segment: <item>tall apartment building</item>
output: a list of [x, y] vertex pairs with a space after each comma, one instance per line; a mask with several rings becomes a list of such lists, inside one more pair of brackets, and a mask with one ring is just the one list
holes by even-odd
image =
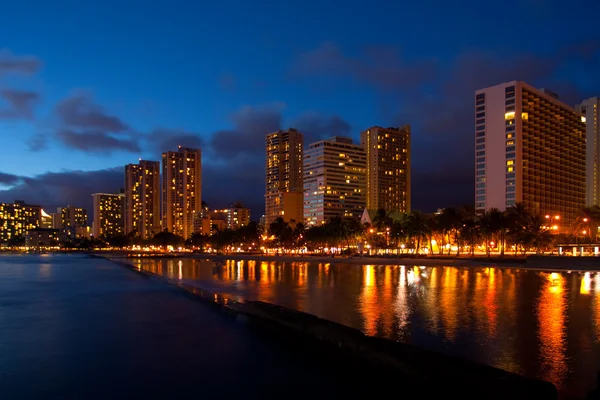
[[[58, 208], [56, 213], [57, 217], [60, 216], [60, 221], [58, 226], [52, 226], [54, 229], [75, 228], [85, 227], [88, 223], [88, 219], [87, 210], [83, 208], [67, 205], [66, 207], [62, 207]], [[53, 221], [55, 225], [57, 221]]]
[[411, 208], [411, 159], [410, 144], [411, 140], [410, 125], [406, 125], [398, 128], [384, 128], [377, 126], [372, 127], [361, 133], [361, 143], [365, 148], [367, 159], [367, 189], [366, 208], [370, 210], [383, 209], [387, 211], [410, 212]]
[[479, 213], [494, 207], [503, 210], [520, 201], [531, 212], [538, 215], [559, 215], [562, 227], [571, 224], [585, 205], [586, 155], [585, 133], [586, 129], [585, 118], [569, 106], [559, 101], [557, 95], [544, 89], [536, 89], [524, 82], [512, 81], [476, 91], [475, 96], [475, 168], [476, 172], [475, 191], [475, 206]]
[[333, 217], [352, 217], [358, 219], [364, 211], [366, 204], [366, 180], [367, 158], [364, 146], [353, 144], [351, 138], [335, 137], [310, 144], [304, 155], [304, 222], [308, 225], [315, 225], [322, 224]]
[[160, 213], [161, 190], [160, 189], [160, 161], [153, 161], [139, 160], [139, 164], [129, 164], [125, 166], [125, 234], [134, 233], [144, 239], [152, 238], [157, 233], [161, 231], [160, 226], [161, 222]]
[[201, 149], [184, 148], [180, 146], [178, 151], [171, 151], [163, 153], [162, 158], [163, 175], [162, 179], [163, 201], [163, 229], [187, 239], [194, 233], [195, 222], [201, 215], [202, 210], [201, 205]]
[[600, 100], [597, 96], [583, 101], [582, 103], [575, 106], [576, 110], [584, 116], [586, 124], [586, 207], [600, 206], [600, 127], [598, 123], [598, 116], [600, 105]]
[[102, 237], [106, 237], [119, 236], [124, 234], [124, 193], [117, 194], [99, 193], [92, 194], [93, 202], [93, 227], [92, 231], [95, 238]]
[[276, 218], [281, 217], [287, 222], [293, 220], [299, 223], [303, 218], [303, 134], [294, 129], [290, 129], [266, 134], [266, 179], [265, 210], [266, 226], [275, 221]]
[[244, 226], [247, 226], [250, 222], [251, 216], [251, 212], [249, 208], [247, 208], [240, 204], [235, 204], [231, 207], [226, 210], [227, 221], [227, 225], [228, 229], [236, 230]]
[[22, 201], [17, 200], [13, 203], [0, 203], [0, 243], [6, 243], [16, 239], [25, 239], [25, 235], [27, 231], [41, 226], [42, 214], [42, 207], [35, 205], [29, 205]]

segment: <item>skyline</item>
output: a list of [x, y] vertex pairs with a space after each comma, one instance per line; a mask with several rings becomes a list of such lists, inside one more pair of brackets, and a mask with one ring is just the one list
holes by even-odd
[[[35, 3], [35, 16], [27, 2], [8, 6], [0, 19], [0, 97], [0, 130], [6, 151], [0, 162], [0, 201], [24, 200], [51, 209], [69, 204], [90, 209], [92, 192], [115, 192], [124, 186], [123, 166], [141, 159], [159, 160], [160, 154], [179, 145], [203, 149], [203, 197], [212, 208], [220, 208], [241, 200], [258, 218], [264, 208], [264, 135], [290, 126], [305, 134], [305, 145], [337, 135], [350, 136], [357, 142], [361, 131], [371, 126], [412, 126], [413, 146], [412, 201], [416, 210], [432, 211], [435, 207], [473, 203], [473, 98], [475, 90], [516, 79], [555, 91], [570, 106], [600, 93], [600, 41], [593, 24], [593, 10], [600, 7], [592, 2], [583, 15], [580, 8], [557, 6], [551, 2], [534, 1], [523, 3], [508, 25], [503, 14], [494, 19], [491, 5], [475, 10], [466, 3], [458, 3], [448, 19], [427, 11], [436, 4], [369, 8], [360, 13], [352, 12], [358, 3], [345, 3], [344, 8], [310, 2], [297, 9], [273, 2], [265, 11], [240, 4], [233, 12], [221, 6], [185, 4], [175, 11], [158, 2], [137, 10], [136, 3], [102, 2], [103, 6], [83, 7], [64, 1], [65, 8]], [[578, 22], [559, 26], [546, 22], [561, 20]], [[220, 29], [213, 21], [228, 25], [228, 30]], [[136, 17], [135, 32], [127, 22]], [[286, 29], [272, 29], [286, 22]]]

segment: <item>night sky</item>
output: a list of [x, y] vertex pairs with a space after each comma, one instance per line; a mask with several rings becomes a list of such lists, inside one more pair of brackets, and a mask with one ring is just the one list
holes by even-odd
[[340, 134], [358, 139], [360, 131], [372, 125], [395, 126], [411, 123], [413, 135], [413, 207], [425, 210], [473, 202], [473, 93], [476, 89], [515, 79], [553, 90], [569, 104], [600, 93], [600, 58], [599, 1], [560, 2], [539, 0], [493, 2], [307, 1], [216, 2], [192, 1], [4, 1], [0, 14], [0, 202], [19, 199], [51, 209], [69, 204], [91, 208], [91, 192], [117, 192], [123, 185], [123, 165], [141, 158], [159, 161], [161, 152], [182, 145], [203, 148], [203, 199], [212, 207], [228, 206], [238, 199], [253, 209], [255, 219], [264, 209], [264, 134], [282, 128], [295, 127], [305, 133], [305, 143]]

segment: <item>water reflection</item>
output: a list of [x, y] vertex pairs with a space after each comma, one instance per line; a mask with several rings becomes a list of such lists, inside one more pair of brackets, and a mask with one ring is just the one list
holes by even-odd
[[227, 261], [218, 266], [206, 260], [139, 260], [138, 265], [145, 270], [194, 284], [237, 300], [262, 300], [301, 310], [363, 330], [366, 334], [394, 339], [468, 358], [490, 365], [553, 382], [570, 395], [581, 395], [594, 386], [600, 351], [600, 273], [543, 273], [525, 270], [498, 268], [475, 268], [360, 265], [298, 262], [290, 263], [247, 261]]

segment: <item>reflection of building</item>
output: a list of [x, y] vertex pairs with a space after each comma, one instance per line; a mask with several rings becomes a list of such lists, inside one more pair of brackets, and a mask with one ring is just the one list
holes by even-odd
[[197, 214], [201, 214], [201, 149], [192, 149], [179, 147], [177, 152], [166, 152], [162, 154], [163, 182], [163, 229], [188, 239], [194, 231], [194, 224]]
[[600, 100], [597, 96], [584, 101], [575, 107], [577, 111], [582, 113], [586, 121], [586, 206], [590, 207], [595, 205], [600, 206], [600, 126], [598, 122], [600, 104]]
[[160, 199], [161, 195], [160, 184], [160, 162], [154, 161], [139, 160], [139, 164], [129, 164], [125, 166], [125, 233], [128, 234], [134, 232], [144, 239], [150, 238], [160, 231]]
[[384, 128], [375, 126], [361, 133], [361, 143], [365, 148], [367, 156], [367, 187], [366, 208], [371, 209], [382, 209], [389, 211], [410, 212], [411, 206], [411, 183], [410, 126], [406, 125], [398, 128]]
[[124, 201], [124, 193], [117, 194], [97, 193], [92, 195], [93, 199], [93, 209], [94, 213], [93, 226], [93, 236], [97, 238], [100, 237], [104, 237], [119, 236], [124, 234], [124, 221], [123, 217]]
[[352, 138], [335, 137], [334, 138], [310, 144], [304, 156], [304, 222], [309, 225], [321, 224], [333, 217], [350, 217], [358, 219], [365, 208], [366, 202], [366, 154], [363, 147], [352, 143]]
[[475, 197], [476, 209], [480, 212], [494, 208], [502, 210], [520, 202], [532, 213], [538, 215], [559, 215], [565, 225], [570, 225], [585, 205], [585, 136], [586, 126], [583, 117], [572, 108], [558, 100], [556, 95], [544, 89], [539, 90], [519, 81], [513, 81], [476, 91], [475, 147], [475, 164], [476, 168]]
[[266, 222], [267, 226], [280, 216], [286, 221], [302, 221], [303, 173], [303, 135], [295, 129], [290, 129], [267, 134], [265, 142], [266, 146], [266, 178], [265, 211]]
[[26, 246], [31, 247], [55, 247], [59, 246], [60, 238], [60, 232], [58, 229], [44, 228], [34, 228], [36, 229], [31, 229], [26, 232], [25, 241]]
[[29, 205], [22, 201], [17, 200], [13, 203], [0, 203], [0, 242], [6, 242], [21, 238], [25, 239], [25, 234], [27, 230], [37, 228], [41, 225], [41, 206]]

